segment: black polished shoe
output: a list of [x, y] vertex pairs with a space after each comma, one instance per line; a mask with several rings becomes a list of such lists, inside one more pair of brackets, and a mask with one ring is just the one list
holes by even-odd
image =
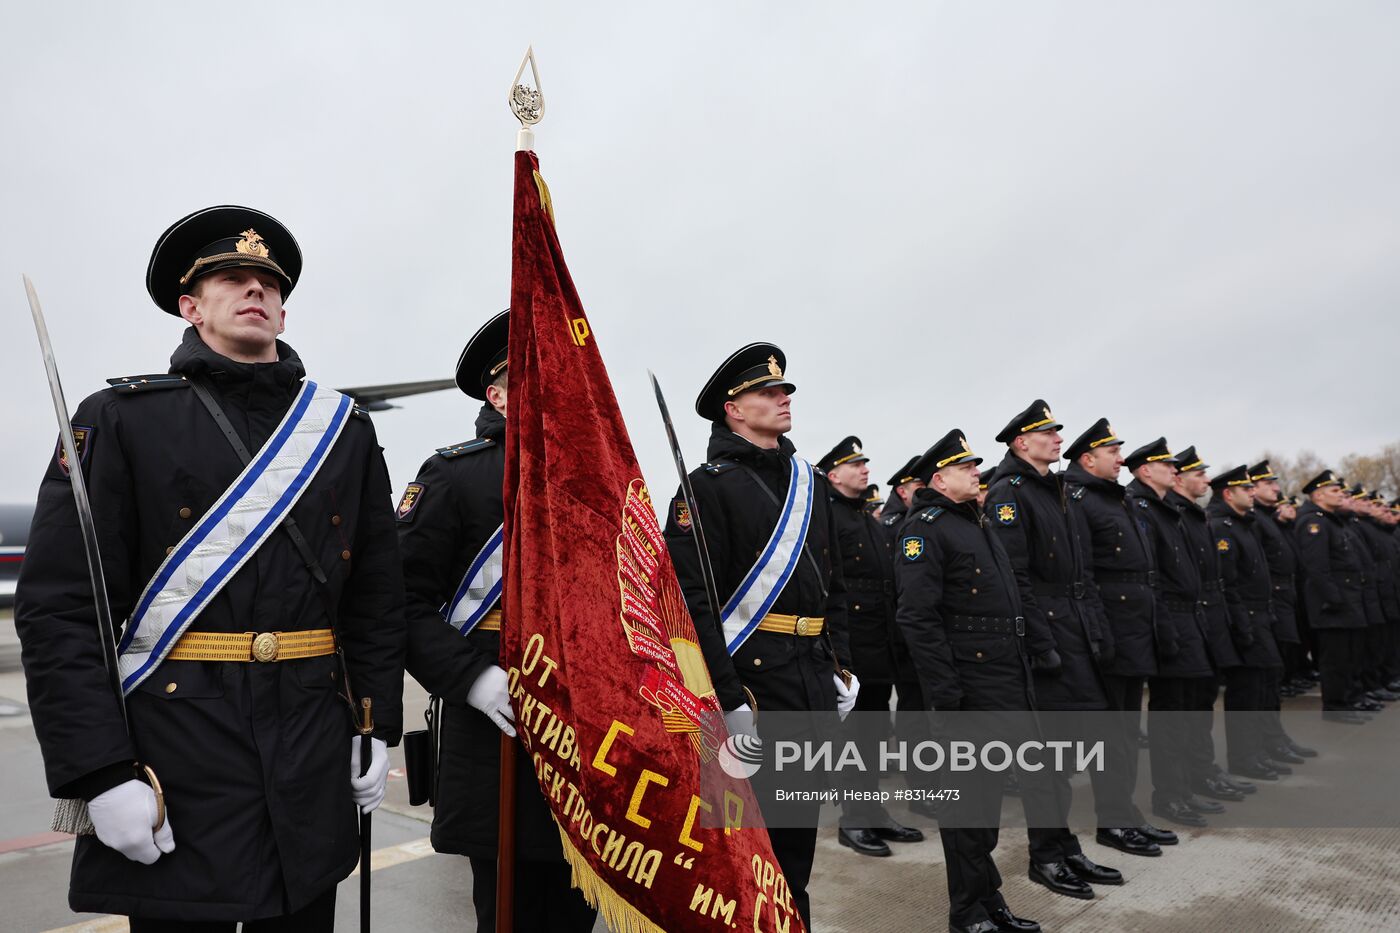
[[1119, 870], [1096, 864], [1082, 853], [1066, 857], [1066, 861], [1075, 875], [1083, 881], [1093, 884], [1116, 885], [1124, 885], [1124, 878]]
[[1284, 743], [1294, 755], [1307, 759], [1317, 757], [1319, 753], [1314, 749], [1299, 744], [1290, 737], [1285, 737]]
[[1373, 701], [1386, 702], [1393, 702], [1400, 699], [1400, 693], [1396, 693], [1384, 688], [1378, 688], [1374, 690], [1367, 691], [1366, 696]]
[[1199, 813], [1206, 814], [1218, 814], [1226, 812], [1226, 808], [1218, 802], [1202, 799], [1189, 794], [1181, 801], [1187, 806]]
[[1170, 822], [1193, 827], [1204, 827], [1208, 825], [1207, 821], [1196, 811], [1180, 801], [1171, 801], [1161, 805], [1153, 805], [1152, 813]]
[[1289, 765], [1266, 756], [1260, 758], [1258, 762], [1260, 766], [1274, 771], [1280, 775], [1290, 775], [1294, 773], [1292, 768]]
[[1380, 711], [1384, 709], [1384, 704], [1368, 699], [1363, 699], [1352, 704], [1350, 708], [1354, 711], [1368, 713]]
[[1302, 692], [1290, 682], [1280, 685], [1278, 692], [1281, 697], [1296, 697]]
[[1093, 899], [1095, 895], [1092, 887], [1075, 873], [1065, 860], [1046, 863], [1031, 862], [1028, 871], [1028, 878], [1033, 882], [1043, 885], [1055, 893], [1080, 899]]
[[1255, 794], [1258, 790], [1258, 786], [1248, 781], [1226, 775], [1223, 772], [1213, 776], [1216, 781], [1235, 791], [1247, 795]]
[[950, 933], [997, 933], [1001, 928], [993, 921], [989, 919], [987, 920], [979, 921], [970, 925], [964, 925], [950, 924], [949, 929]]
[[1161, 849], [1156, 843], [1149, 839], [1135, 828], [1115, 828], [1105, 829], [1101, 828], [1096, 833], [1095, 840], [1100, 844], [1129, 854], [1152, 857], [1161, 856]]
[[1235, 789], [1217, 777], [1211, 777], [1201, 780], [1192, 782], [1191, 788], [1193, 793], [1214, 800], [1229, 802], [1237, 802], [1245, 799], [1245, 793]]
[[870, 830], [865, 828], [849, 829], [842, 827], [838, 833], [838, 842], [842, 845], [852, 849], [859, 854], [876, 857], [886, 857], [892, 854], [891, 849], [880, 837]]
[[1179, 840], [1177, 834], [1169, 830], [1164, 829], [1145, 823], [1143, 825], [1136, 827], [1139, 833], [1149, 840], [1162, 846], [1178, 844]]
[[1280, 744], [1269, 748], [1265, 753], [1266, 757], [1273, 761], [1280, 762], [1287, 764], [1301, 764], [1305, 762], [1305, 758], [1296, 754], [1289, 746]]
[[1005, 906], [988, 911], [989, 916], [995, 925], [995, 929], [1004, 933], [1040, 933], [1041, 925], [1035, 921], [1015, 916], [1008, 907]]
[[1258, 763], [1249, 763], [1235, 769], [1233, 773], [1256, 780], [1275, 781], [1279, 779], [1279, 773], [1271, 768], [1266, 768]]
[[914, 843], [924, 841], [925, 837], [922, 831], [916, 828], [904, 826], [892, 818], [889, 814], [885, 814], [884, 819], [869, 828], [878, 838], [891, 842], [904, 843]]
[[1393, 691], [1400, 692], [1400, 678], [1395, 679], [1386, 684], [1386, 689]]
[[1370, 718], [1358, 712], [1349, 710], [1323, 710], [1321, 715], [1324, 721], [1346, 723], [1344, 724], [1361, 725], [1370, 722]]

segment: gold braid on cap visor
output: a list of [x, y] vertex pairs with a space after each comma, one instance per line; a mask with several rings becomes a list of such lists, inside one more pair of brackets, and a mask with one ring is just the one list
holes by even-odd
[[1114, 435], [1110, 434], [1109, 436], [1096, 441], [1090, 442], [1089, 447], [1093, 449], [1116, 441], [1120, 443], [1122, 442]]
[[241, 252], [229, 252], [201, 258], [195, 261], [186, 274], [179, 279], [179, 284], [183, 286], [189, 283], [199, 272], [201, 268], [221, 262], [234, 260], [238, 261], [240, 266], [256, 266], [266, 268], [275, 272], [284, 279], [290, 282], [290, 278], [276, 262], [269, 258]]

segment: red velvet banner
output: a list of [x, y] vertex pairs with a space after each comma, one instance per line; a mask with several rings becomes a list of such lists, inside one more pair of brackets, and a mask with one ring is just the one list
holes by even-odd
[[505, 569], [502, 665], [508, 670], [519, 732], [556, 819], [575, 882], [613, 930], [802, 930], [802, 925], [775, 861], [749, 784], [723, 775], [714, 759], [728, 734], [656, 517], [589, 322], [567, 270], [555, 230], [550, 196], [532, 152], [516, 154], [505, 495]]

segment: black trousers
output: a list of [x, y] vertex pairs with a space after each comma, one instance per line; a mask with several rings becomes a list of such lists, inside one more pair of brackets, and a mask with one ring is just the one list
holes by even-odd
[[[296, 912], [279, 917], [242, 922], [242, 933], [330, 933], [334, 930], [336, 890], [334, 886], [314, 901]], [[192, 922], [180, 920], [152, 920], [132, 916], [130, 920], [131, 933], [234, 933], [239, 922]]]
[[1187, 679], [1187, 757], [1189, 778], [1193, 781], [1199, 781], [1218, 774], [1221, 770], [1216, 763], [1213, 733], [1214, 705], [1219, 694], [1219, 683], [1214, 675], [1210, 677]]
[[1122, 793], [1126, 794], [1128, 808], [1133, 820], [1132, 825], [1139, 826], [1147, 821], [1132, 799], [1137, 785], [1139, 769], [1139, 749], [1137, 743], [1141, 725], [1142, 705], [1146, 683], [1146, 679], [1142, 677], [1123, 677], [1105, 674], [1104, 679], [1110, 705], [1119, 715], [1118, 719], [1120, 726], [1118, 736], [1122, 750]]
[[1226, 684], [1224, 700], [1227, 761], [1230, 770], [1253, 764], [1264, 754], [1265, 723], [1265, 670], [1257, 668], [1236, 667], [1227, 669], [1224, 674]]
[[[1105, 828], [1121, 828], [1140, 825], [1142, 821], [1136, 818], [1131, 798], [1131, 787], [1125, 784], [1125, 743], [1118, 729], [1119, 718], [1108, 715], [1109, 711], [1088, 711], [1078, 715], [1072, 712], [1054, 711], [1040, 718], [1045, 741], [1102, 742], [1104, 749], [1104, 770], [1089, 770], [1098, 825]], [[1057, 861], [1083, 852], [1078, 839], [1067, 825], [1069, 811], [1072, 804], [1071, 771], [1048, 768], [1036, 774], [1037, 779], [1051, 784], [1061, 819], [1059, 825], [1029, 825], [1027, 831], [1030, 858], [1037, 862]], [[1027, 780], [1022, 776], [1024, 802]]]
[[[920, 689], [916, 682], [866, 684], [862, 681], [854, 709], [858, 713], [889, 713], [891, 694], [896, 692], [898, 736], [911, 745], [928, 737], [927, 719]], [[845, 786], [852, 790], [872, 792], [878, 789], [881, 774], [879, 767], [879, 742], [892, 736], [889, 729], [879, 730], [870, 728], [872, 716], [852, 716], [847, 721], [848, 738], [854, 742], [867, 766], [866, 771], [855, 771], [847, 778]], [[888, 820], [888, 812], [877, 800], [865, 800], [843, 805], [841, 825], [849, 829], [869, 828]]]
[[1346, 710], [1357, 697], [1356, 678], [1364, 644], [1365, 630], [1361, 628], [1327, 628], [1313, 630], [1319, 656], [1319, 669], [1322, 680], [1323, 710]]
[[768, 832], [775, 857], [793, 896], [794, 902], [805, 926], [811, 928], [810, 898], [807, 890], [813, 864], [818, 830], [815, 824], [817, 816], [814, 812], [811, 827], [781, 828], [769, 828]]
[[1269, 749], [1290, 741], [1283, 726], [1281, 716], [1281, 698], [1280, 689], [1282, 681], [1282, 670], [1278, 668], [1269, 668], [1262, 671], [1263, 686], [1262, 691], [1262, 698], [1265, 711], [1262, 718], [1262, 742], [1266, 756]]
[[1154, 807], [1161, 807], [1170, 802], [1183, 800], [1190, 792], [1190, 779], [1187, 754], [1188, 737], [1187, 714], [1190, 679], [1171, 677], [1152, 677], [1149, 682], [1148, 725], [1150, 769], [1153, 787], [1152, 800]]
[[[552, 862], [518, 860], [516, 864], [513, 927], [519, 933], [533, 933], [537, 931], [561, 931], [565, 933], [587, 933], [592, 930], [596, 920], [596, 910], [588, 905], [581, 892], [570, 885], [571, 869], [565, 861]], [[476, 929], [482, 933], [491, 933], [496, 929], [497, 915], [496, 889], [497, 881], [497, 860], [472, 857], [470, 861], [473, 878], [473, 900], [476, 916]]]

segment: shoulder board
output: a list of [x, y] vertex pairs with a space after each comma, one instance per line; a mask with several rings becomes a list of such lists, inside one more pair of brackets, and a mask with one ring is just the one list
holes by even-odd
[[436, 453], [440, 456], [450, 459], [487, 449], [496, 445], [495, 441], [490, 438], [477, 438], [472, 440], [437, 449]]
[[1233, 520], [1229, 518], [1225, 518], [1222, 520], [1224, 525], [1228, 527], [1233, 525]]
[[927, 523], [932, 523], [946, 510], [942, 507], [935, 507], [937, 506], [924, 509], [920, 512], [918, 517], [923, 521]]
[[178, 374], [162, 373], [111, 378], [105, 380], [120, 396], [164, 389], [189, 388], [189, 383], [185, 377]]
[[718, 475], [736, 466], [737, 463], [730, 461], [716, 461], [703, 463], [703, 469], [707, 472], [713, 475]]
[[1023, 480], [1023, 477], [1019, 475], [1014, 475], [1008, 478], [1008, 482], [1013, 486], [1020, 486]]
[[905, 517], [903, 513], [896, 512], [886, 517], [881, 521], [887, 527], [895, 525], [898, 522]]
[[1078, 500], [1082, 499], [1086, 491], [1086, 487], [1080, 486], [1070, 486], [1071, 491], [1070, 494], [1073, 499]]
[[352, 409], [352, 415], [357, 416], [365, 420], [372, 420], [370, 413], [356, 404]]
[[1141, 508], [1146, 509], [1150, 508], [1150, 504], [1146, 499], [1142, 498], [1134, 498], [1134, 502]]

